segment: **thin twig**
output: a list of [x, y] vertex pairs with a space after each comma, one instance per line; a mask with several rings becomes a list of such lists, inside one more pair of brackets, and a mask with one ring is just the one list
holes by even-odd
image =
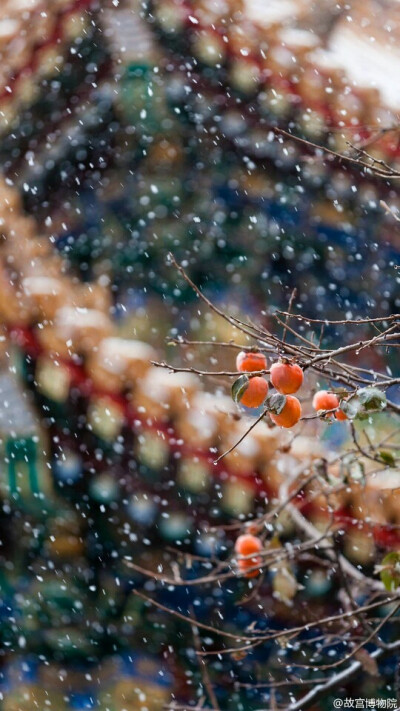
[[385, 201], [381, 200], [380, 199], [380, 203], [381, 207], [383, 207], [387, 214], [391, 215], [397, 222], [400, 222], [400, 217], [389, 207]]
[[[331, 676], [327, 682], [317, 685], [299, 700], [291, 703], [285, 711], [303, 711], [311, 706], [315, 705], [318, 700], [326, 695], [331, 690], [345, 685], [357, 674], [363, 669], [361, 661], [357, 660], [343, 670]], [[392, 654], [400, 648], [400, 641], [396, 641], [385, 648], [380, 648], [371, 653], [372, 659], [376, 660]], [[257, 711], [266, 711], [261, 709]]]
[[[220, 711], [220, 708], [213, 687], [208, 670], [207, 663], [205, 658], [200, 658], [199, 661], [203, 684], [209, 696], [209, 700], [216, 711]], [[191, 615], [194, 621], [192, 625], [192, 630], [195, 648], [199, 657], [201, 650], [201, 643], [197, 619], [196, 618], [193, 607], [191, 609]]]
[[248, 428], [238, 441], [237, 441], [227, 450], [220, 455], [214, 462], [215, 465], [240, 445], [241, 443], [256, 426], [266, 415], [269, 410], [265, 409]]
[[[288, 308], [288, 312], [290, 315], [292, 308], [293, 302], [297, 293], [297, 289], [295, 287], [292, 291], [289, 301]], [[285, 343], [286, 338], [286, 334], [289, 317], [289, 315], [286, 317], [284, 329], [283, 328], [282, 342]]]

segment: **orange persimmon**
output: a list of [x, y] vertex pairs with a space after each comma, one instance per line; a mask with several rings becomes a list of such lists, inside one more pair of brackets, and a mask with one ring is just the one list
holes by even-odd
[[286, 398], [286, 402], [281, 412], [278, 414], [271, 412], [270, 416], [273, 422], [277, 425], [286, 428], [290, 428], [296, 424], [300, 419], [302, 412], [301, 404], [295, 396], [287, 395]]
[[[339, 407], [339, 398], [335, 393], [323, 390], [316, 392], [312, 400], [313, 407], [316, 411], [323, 410], [332, 410]], [[335, 416], [336, 420], [343, 421], [347, 419], [347, 417], [343, 411], [339, 409], [334, 413], [329, 413], [328, 417], [329, 416]]]
[[247, 386], [240, 398], [239, 402], [249, 408], [256, 408], [263, 404], [268, 394], [268, 382], [262, 377], [260, 376], [250, 377]]
[[285, 395], [297, 392], [301, 386], [304, 378], [303, 371], [299, 365], [281, 362], [277, 362], [271, 366], [270, 377], [271, 382], [277, 391]]
[[335, 414], [335, 418], [339, 421], [344, 421], [348, 419], [347, 415], [340, 409], [338, 410], [337, 410]]
[[257, 352], [247, 352], [243, 351], [238, 354], [236, 361], [236, 366], [238, 371], [243, 372], [253, 372], [257, 371], [266, 370], [267, 366], [267, 361], [265, 355], [261, 353]]
[[[259, 538], [251, 534], [247, 533], [242, 535], [236, 540], [235, 547], [235, 552], [237, 556], [249, 556], [258, 553], [262, 550], [262, 543]], [[259, 573], [259, 570], [251, 570], [253, 567], [261, 565], [262, 561], [261, 556], [255, 556], [251, 558], [238, 558], [237, 562], [239, 570], [248, 578], [256, 577]]]

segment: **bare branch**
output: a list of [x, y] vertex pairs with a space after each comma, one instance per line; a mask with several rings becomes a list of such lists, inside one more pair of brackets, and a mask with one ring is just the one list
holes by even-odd
[[214, 464], [216, 464], [230, 453], [240, 445], [241, 443], [256, 426], [267, 414], [269, 410], [264, 410], [249, 427], [236, 443], [233, 445], [226, 451], [222, 454], [215, 460], [214, 459]]

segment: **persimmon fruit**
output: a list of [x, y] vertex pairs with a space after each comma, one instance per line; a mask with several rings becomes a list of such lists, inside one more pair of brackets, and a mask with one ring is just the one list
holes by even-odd
[[302, 385], [304, 377], [303, 371], [299, 365], [281, 362], [277, 362], [271, 366], [270, 375], [270, 379], [273, 386], [279, 393], [287, 395], [296, 393]]
[[344, 410], [338, 409], [335, 414], [335, 418], [339, 421], [344, 421], [348, 419], [347, 415], [342, 411]]
[[264, 354], [257, 352], [247, 352], [243, 351], [238, 354], [236, 361], [236, 366], [238, 371], [243, 372], [254, 372], [268, 369], [267, 368], [267, 360]]
[[[235, 552], [237, 556], [249, 556], [260, 552], [263, 546], [261, 540], [252, 534], [247, 533], [238, 537], [235, 544]], [[242, 573], [248, 578], [256, 577], [259, 574], [259, 570], [250, 570], [256, 566], [261, 566], [262, 560], [260, 556], [255, 555], [253, 558], [242, 558], [238, 557], [237, 564], [240, 571]]]
[[250, 378], [247, 386], [240, 398], [240, 403], [250, 408], [257, 408], [263, 404], [268, 394], [268, 383], [262, 376], [255, 376]]
[[[339, 398], [335, 393], [323, 390], [316, 392], [312, 400], [313, 407], [316, 411], [323, 410], [332, 410], [339, 407]], [[348, 418], [342, 410], [338, 409], [335, 413], [329, 413], [329, 416], [335, 416], [336, 420], [343, 421]]]
[[271, 412], [270, 416], [273, 422], [277, 425], [286, 428], [292, 428], [300, 419], [302, 412], [301, 404], [295, 396], [287, 395], [286, 398], [286, 402], [281, 412], [278, 414]]

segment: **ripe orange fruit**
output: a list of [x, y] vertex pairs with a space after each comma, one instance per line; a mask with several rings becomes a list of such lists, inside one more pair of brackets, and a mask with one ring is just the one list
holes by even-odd
[[[312, 404], [316, 411], [321, 410], [331, 410], [339, 406], [339, 399], [336, 394], [328, 391], [321, 390], [317, 392], [314, 396]], [[335, 416], [336, 420], [343, 421], [347, 419], [347, 417], [343, 411], [339, 409], [334, 413], [329, 413], [329, 416]]]
[[340, 409], [335, 413], [335, 418], [339, 421], [344, 421], [348, 419], [346, 414]]
[[271, 412], [270, 416], [273, 422], [277, 425], [286, 428], [290, 428], [298, 422], [301, 416], [302, 412], [301, 404], [297, 398], [291, 395], [286, 395], [286, 402], [281, 412], [277, 414]]
[[303, 372], [299, 365], [295, 364], [287, 364], [282, 362], [278, 362], [273, 364], [270, 371], [270, 379], [272, 384], [276, 389], [279, 392], [286, 395], [296, 393], [302, 384], [304, 377]]
[[238, 537], [235, 543], [235, 552], [237, 555], [246, 556], [258, 552], [262, 549], [262, 543], [260, 539], [256, 536], [250, 533], [245, 533]]
[[321, 410], [330, 410], [336, 408], [339, 404], [339, 399], [335, 394], [328, 391], [322, 390], [314, 394], [312, 403], [313, 407], [316, 411]]
[[267, 370], [267, 361], [265, 355], [261, 353], [251, 352], [245, 352], [243, 351], [238, 354], [236, 361], [236, 366], [238, 371], [243, 372], [251, 372], [263, 370]]
[[[256, 408], [263, 404], [268, 394], [268, 383], [262, 376], [256, 376], [250, 378], [247, 386], [240, 398], [240, 403], [250, 408]], [[245, 375], [240, 377], [246, 377]]]
[[[262, 550], [262, 543], [259, 538], [251, 534], [247, 533], [242, 535], [236, 540], [235, 547], [235, 552], [237, 556], [249, 556], [253, 554], [258, 553]], [[256, 566], [260, 566], [262, 564], [262, 560], [260, 556], [255, 556], [251, 558], [241, 558], [239, 557], [237, 562], [240, 572], [244, 573], [246, 577], [250, 578], [255, 577], [259, 574], [259, 570], [248, 570]]]
[[261, 558], [257, 558], [251, 559], [251, 565], [248, 565], [248, 561], [238, 561], [238, 568], [240, 572], [244, 574], [244, 577], [249, 578], [257, 577], [260, 573], [259, 569], [249, 570], [249, 568], [253, 568], [254, 565], [258, 565], [261, 566]]

